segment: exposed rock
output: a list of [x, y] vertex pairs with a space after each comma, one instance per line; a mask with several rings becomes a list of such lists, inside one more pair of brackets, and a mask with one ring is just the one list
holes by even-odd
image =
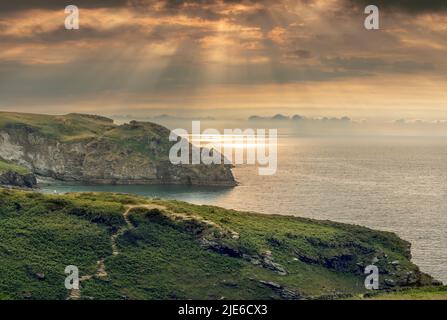
[[396, 286], [396, 282], [392, 279], [385, 279], [384, 281], [386, 285], [392, 287]]
[[[174, 165], [169, 160], [169, 151], [176, 142], [169, 141], [170, 130], [155, 124], [134, 121], [120, 126], [114, 125], [112, 119], [96, 116], [71, 114], [64, 116], [45, 116], [50, 119], [51, 127], [56, 133], [49, 134], [37, 124], [32, 126], [25, 122], [21, 123], [13, 122], [0, 127], [0, 157], [28, 168], [37, 175], [62, 181], [104, 184], [176, 184], [199, 185], [232, 186], [236, 185], [230, 166], [221, 164], [211, 165]], [[0, 113], [0, 118], [11, 116], [4, 113]]]
[[279, 274], [284, 276], [287, 275], [287, 271], [284, 268], [284, 267], [279, 264], [274, 262], [273, 259], [271, 251], [266, 251], [261, 255], [262, 257], [261, 263], [263, 267], [271, 270]]
[[46, 278], [44, 273], [36, 273], [35, 275], [38, 280], [45, 280], [45, 278]]
[[283, 289], [280, 294], [283, 299], [290, 300], [297, 300], [302, 299], [302, 296], [299, 294], [293, 291], [287, 289]]
[[347, 269], [350, 264], [356, 259], [355, 255], [351, 254], [340, 254], [342, 255], [332, 256], [334, 257], [325, 258], [325, 266], [330, 269], [339, 270]]
[[196, 236], [202, 247], [224, 255], [236, 258], [241, 258], [251, 262], [251, 263], [273, 271], [280, 275], [284, 276], [288, 274], [283, 266], [273, 261], [272, 252], [270, 251], [266, 251], [262, 253], [248, 253], [243, 251], [239, 246], [223, 241], [223, 239], [240, 240], [239, 234], [233, 231], [216, 224], [211, 221], [205, 220], [192, 216], [183, 216], [180, 214], [175, 214], [171, 213], [166, 216], [177, 221], [181, 221], [183, 226], [187, 232]]
[[306, 263], [316, 264], [321, 265], [327, 268], [340, 271], [343, 270], [358, 270], [363, 267], [364, 264], [356, 261], [357, 257], [355, 254], [341, 254], [329, 256], [313, 257], [303, 253], [295, 249], [295, 254], [297, 255], [299, 260]]
[[281, 285], [274, 282], [269, 281], [265, 281], [261, 280], [258, 282], [264, 285], [273, 289], [282, 289], [282, 286]]
[[206, 248], [220, 254], [228, 255], [228, 256], [237, 258], [242, 257], [242, 253], [238, 250], [232, 247], [224, 245], [215, 241], [210, 240], [205, 238], [201, 238], [200, 241], [201, 245]]
[[398, 284], [402, 286], [409, 286], [416, 285], [418, 282], [420, 278], [420, 275], [410, 271], [410, 272], [405, 273], [405, 276], [400, 280]]
[[232, 281], [226, 280], [222, 280], [221, 283], [224, 286], [234, 288], [238, 287], [238, 283]]
[[0, 185], [13, 186], [17, 187], [32, 188], [36, 187], [37, 183], [37, 182], [36, 178], [34, 174], [20, 174], [16, 172], [11, 171], [7, 171], [7, 172], [0, 173]]
[[433, 286], [443, 286], [443, 282], [435, 279], [433, 279], [431, 283]]
[[282, 299], [291, 300], [295, 300], [302, 299], [302, 296], [298, 293], [291, 290], [285, 288], [279, 284], [271, 281], [267, 281], [259, 280], [259, 283], [273, 290], [278, 293], [281, 297]]

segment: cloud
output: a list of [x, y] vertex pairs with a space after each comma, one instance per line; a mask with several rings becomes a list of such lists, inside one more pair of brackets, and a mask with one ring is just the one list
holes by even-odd
[[365, 7], [372, 4], [376, 5], [380, 8], [387, 9], [394, 11], [408, 12], [416, 14], [421, 13], [436, 12], [443, 11], [447, 11], [447, 1], [443, 0], [377, 0], [373, 1], [367, 0], [348, 0], [356, 6]]
[[79, 0], [68, 2], [62, 2], [58, 0], [23, 0], [19, 1], [0, 1], [0, 13], [6, 13], [17, 12], [37, 9], [42, 10], [63, 10], [66, 6], [70, 4], [74, 4], [81, 8], [105, 8], [122, 7], [128, 5], [128, 0]]
[[[179, 100], [203, 105], [204, 92], [218, 91], [231, 86], [237, 94], [228, 94], [221, 100], [236, 101], [250, 89], [257, 94], [246, 94], [249, 105], [256, 99], [273, 105], [289, 94], [287, 103], [320, 104], [320, 95], [299, 100], [306, 95], [305, 90], [315, 92], [325, 84], [337, 86], [342, 81], [354, 92], [358, 90], [367, 95], [371, 90], [357, 88], [359, 81], [365, 87], [374, 86], [378, 97], [376, 83], [392, 78], [396, 85], [422, 79], [411, 90], [412, 94], [419, 92], [418, 86], [436, 79], [439, 88], [445, 87], [447, 43], [447, 16], [444, 10], [444, 1], [376, 1], [378, 5], [391, 10], [381, 19], [382, 27], [378, 32], [364, 30], [362, 6], [370, 3], [365, 0], [173, 0], [84, 0], [74, 1], [81, 9], [81, 30], [67, 31], [62, 24], [65, 18], [62, 1], [23, 1], [0, 2], [0, 81], [0, 94], [3, 102], [13, 103], [25, 98], [31, 101], [49, 101], [68, 96], [81, 103], [95, 96], [108, 95], [132, 97], [121, 101], [131, 104], [163, 104], [163, 99], [171, 99], [180, 91]], [[396, 88], [396, 95], [383, 96], [380, 105], [388, 105], [403, 97], [398, 103], [412, 105], [420, 102], [405, 98], [405, 89]], [[438, 14], [409, 16], [401, 13], [434, 12]], [[346, 99], [338, 89], [332, 95], [339, 95], [338, 100], [328, 99], [329, 103]], [[435, 89], [428, 97], [445, 97]], [[308, 86], [295, 94], [287, 89]], [[364, 99], [360, 97], [349, 102], [362, 104]]]
[[347, 70], [360, 70], [363, 72], [379, 72], [381, 71], [395, 73], [415, 73], [432, 71], [436, 68], [432, 63], [428, 62], [401, 60], [396, 61], [377, 58], [366, 58], [356, 57], [352, 58], [339, 57], [335, 58], [325, 59], [323, 61], [325, 65], [338, 69]]
[[302, 59], [308, 59], [312, 57], [312, 53], [310, 51], [306, 50], [298, 49], [299, 50], [292, 51], [291, 54], [293, 56], [295, 56]]

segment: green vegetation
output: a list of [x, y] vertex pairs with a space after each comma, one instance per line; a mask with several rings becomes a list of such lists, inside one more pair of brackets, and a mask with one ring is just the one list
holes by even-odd
[[20, 113], [4, 112], [0, 112], [0, 129], [15, 127], [22, 127], [26, 126], [39, 132], [46, 136], [63, 141], [68, 141], [85, 139], [93, 137], [115, 127], [109, 119], [97, 116], [78, 114], [70, 114], [61, 116], [57, 116], [37, 114]]
[[[154, 123], [133, 121], [120, 125], [114, 124], [113, 120], [99, 116], [82, 114], [52, 115], [42, 115], [19, 113], [0, 112], [0, 133], [3, 138], [0, 141], [0, 157], [11, 159], [17, 164], [23, 164], [30, 168], [37, 175], [63, 181], [71, 181], [101, 184], [171, 184], [235, 186], [236, 182], [231, 171], [231, 166], [222, 164], [208, 165], [175, 165], [169, 159], [170, 150], [176, 142], [170, 140], [170, 130]], [[0, 184], [32, 187], [35, 177], [27, 177], [29, 183], [22, 183], [23, 178], [13, 175], [3, 179]]]
[[120, 150], [130, 149], [136, 151], [143, 156], [151, 155], [151, 160], [167, 159], [167, 155], [172, 144], [167, 138], [169, 135], [169, 130], [163, 127], [152, 123], [132, 121], [130, 124], [125, 124], [121, 126], [115, 125], [112, 120], [105, 117], [85, 114], [49, 115], [4, 112], [0, 112], [0, 129], [22, 128], [26, 128], [39, 133], [49, 138], [65, 142], [75, 142], [95, 138], [99, 138], [103, 141], [107, 141], [111, 144], [119, 146]]
[[[365, 294], [363, 268], [378, 256], [380, 269], [396, 282], [396, 289], [411, 284], [402, 282], [402, 275], [414, 274], [418, 279], [410, 285], [423, 285], [431, 282], [431, 278], [419, 272], [418, 268], [409, 261], [409, 244], [392, 234], [344, 224], [282, 216], [273, 216], [238, 212], [210, 206], [198, 206], [176, 201], [152, 200], [136, 196], [105, 193], [68, 194], [61, 196], [0, 189], [0, 299], [66, 299], [70, 294], [64, 287], [64, 268], [68, 265], [77, 265], [82, 276], [93, 275], [81, 283], [81, 299], [263, 299], [338, 298], [359, 296]], [[98, 273], [98, 261], [104, 261], [105, 272]], [[391, 264], [398, 259], [400, 265]], [[112, 251], [112, 243], [117, 245]]]
[[21, 174], [26, 174], [30, 173], [30, 170], [28, 168], [17, 165], [4, 160], [1, 157], [0, 159], [0, 174], [7, 172], [15, 172]]
[[37, 193], [32, 193], [0, 189], [0, 297], [7, 299], [67, 299], [67, 291], [63, 285], [65, 277], [64, 270], [66, 266], [71, 264], [79, 267], [81, 273], [89, 273], [94, 271], [96, 263], [100, 257], [110, 255], [110, 233], [124, 223], [121, 214], [123, 209], [120, 204], [97, 201], [83, 200], [68, 196], [64, 197], [47, 196]]
[[396, 292], [392, 292], [384, 294], [380, 294], [374, 295], [366, 299], [379, 300], [447, 300], [447, 287], [445, 286], [432, 287], [428, 286], [429, 287], [407, 289], [398, 291]]
[[168, 160], [169, 151], [172, 145], [168, 138], [170, 134], [169, 130], [161, 126], [152, 123], [132, 121], [130, 124], [126, 124], [112, 129], [104, 133], [103, 138], [108, 140], [113, 143], [120, 144], [143, 155], [150, 155], [151, 160]]

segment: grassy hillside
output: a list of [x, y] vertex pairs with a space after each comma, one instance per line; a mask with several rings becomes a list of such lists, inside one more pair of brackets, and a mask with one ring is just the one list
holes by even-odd
[[15, 172], [21, 174], [26, 174], [30, 173], [30, 170], [28, 168], [11, 163], [0, 158], [0, 174], [7, 172]]
[[429, 286], [421, 288], [416, 288], [401, 290], [400, 291], [374, 295], [365, 299], [372, 300], [447, 300], [447, 286], [440, 286], [434, 287]]
[[79, 114], [69, 114], [59, 116], [36, 114], [5, 112], [0, 112], [0, 129], [17, 126], [27, 126], [37, 130], [44, 135], [56, 139], [63, 141], [69, 141], [90, 138], [103, 133], [115, 127], [112, 120], [103, 117]]
[[[99, 116], [84, 114], [48, 115], [22, 113], [0, 112], [0, 130], [4, 128], [18, 127], [22, 127], [26, 126], [50, 138], [65, 142], [73, 142], [81, 140], [100, 137], [102, 139], [108, 140], [112, 143], [118, 143], [121, 147], [125, 146], [144, 154], [162, 153], [166, 159], [171, 144], [168, 140], [169, 130], [161, 126], [147, 122], [139, 122], [133, 121], [129, 124], [125, 124], [120, 126], [114, 124], [113, 120]], [[155, 154], [154, 157], [160, 157], [160, 155]]]
[[[202, 164], [196, 165], [189, 164], [175, 165], [169, 159], [170, 150], [176, 142], [170, 140], [170, 130], [154, 123], [134, 121], [116, 126], [112, 120], [101, 116], [82, 114], [52, 115], [0, 112], [0, 158], [6, 159], [17, 164], [25, 164], [36, 175], [62, 181], [66, 181], [99, 184], [172, 184], [226, 186], [235, 186], [236, 182], [229, 165], [219, 164], [206, 165]], [[12, 185], [9, 183], [0, 182], [4, 185]]]
[[[268, 299], [337, 298], [365, 294], [363, 268], [377, 256], [379, 265], [386, 278], [392, 278], [397, 284], [410, 273], [418, 276], [417, 282], [411, 285], [431, 283], [430, 277], [420, 274], [416, 266], [409, 261], [409, 245], [392, 234], [349, 225], [290, 217], [242, 213], [215, 207], [190, 205], [184, 202], [153, 200], [127, 195], [107, 194], [72, 194], [60, 196], [0, 189], [0, 299], [64, 299], [70, 296], [83, 299]], [[64, 268], [68, 265], [77, 265], [85, 278], [77, 295], [64, 289]], [[398, 259], [399, 265], [391, 264]]]
[[112, 143], [118, 143], [121, 147], [125, 146], [144, 154], [152, 154], [156, 151], [163, 152], [166, 159], [171, 144], [167, 141], [170, 131], [162, 126], [147, 122], [139, 122], [133, 121], [129, 124], [125, 124], [120, 126], [114, 124], [113, 120], [100, 116], [84, 114], [48, 115], [4, 112], [0, 112], [0, 130], [4, 128], [19, 127], [27, 126], [50, 138], [65, 142], [73, 142], [93, 138], [99, 138], [110, 141]]

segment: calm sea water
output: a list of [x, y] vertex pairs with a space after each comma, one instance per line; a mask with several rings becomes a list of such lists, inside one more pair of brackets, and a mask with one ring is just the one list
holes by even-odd
[[50, 192], [93, 191], [107, 191], [133, 193], [153, 197], [177, 199], [199, 204], [211, 204], [229, 208], [267, 213], [294, 215], [318, 219], [326, 219], [365, 226], [381, 230], [392, 231], [412, 243], [413, 260], [426, 272], [447, 283], [447, 138], [339, 138], [335, 139], [282, 137], [279, 142], [278, 171], [274, 176], [258, 176], [256, 167], [246, 166], [239, 166], [233, 170], [240, 185], [233, 189], [198, 187], [164, 186], [76, 186], [70, 185], [46, 187], [43, 191]]

